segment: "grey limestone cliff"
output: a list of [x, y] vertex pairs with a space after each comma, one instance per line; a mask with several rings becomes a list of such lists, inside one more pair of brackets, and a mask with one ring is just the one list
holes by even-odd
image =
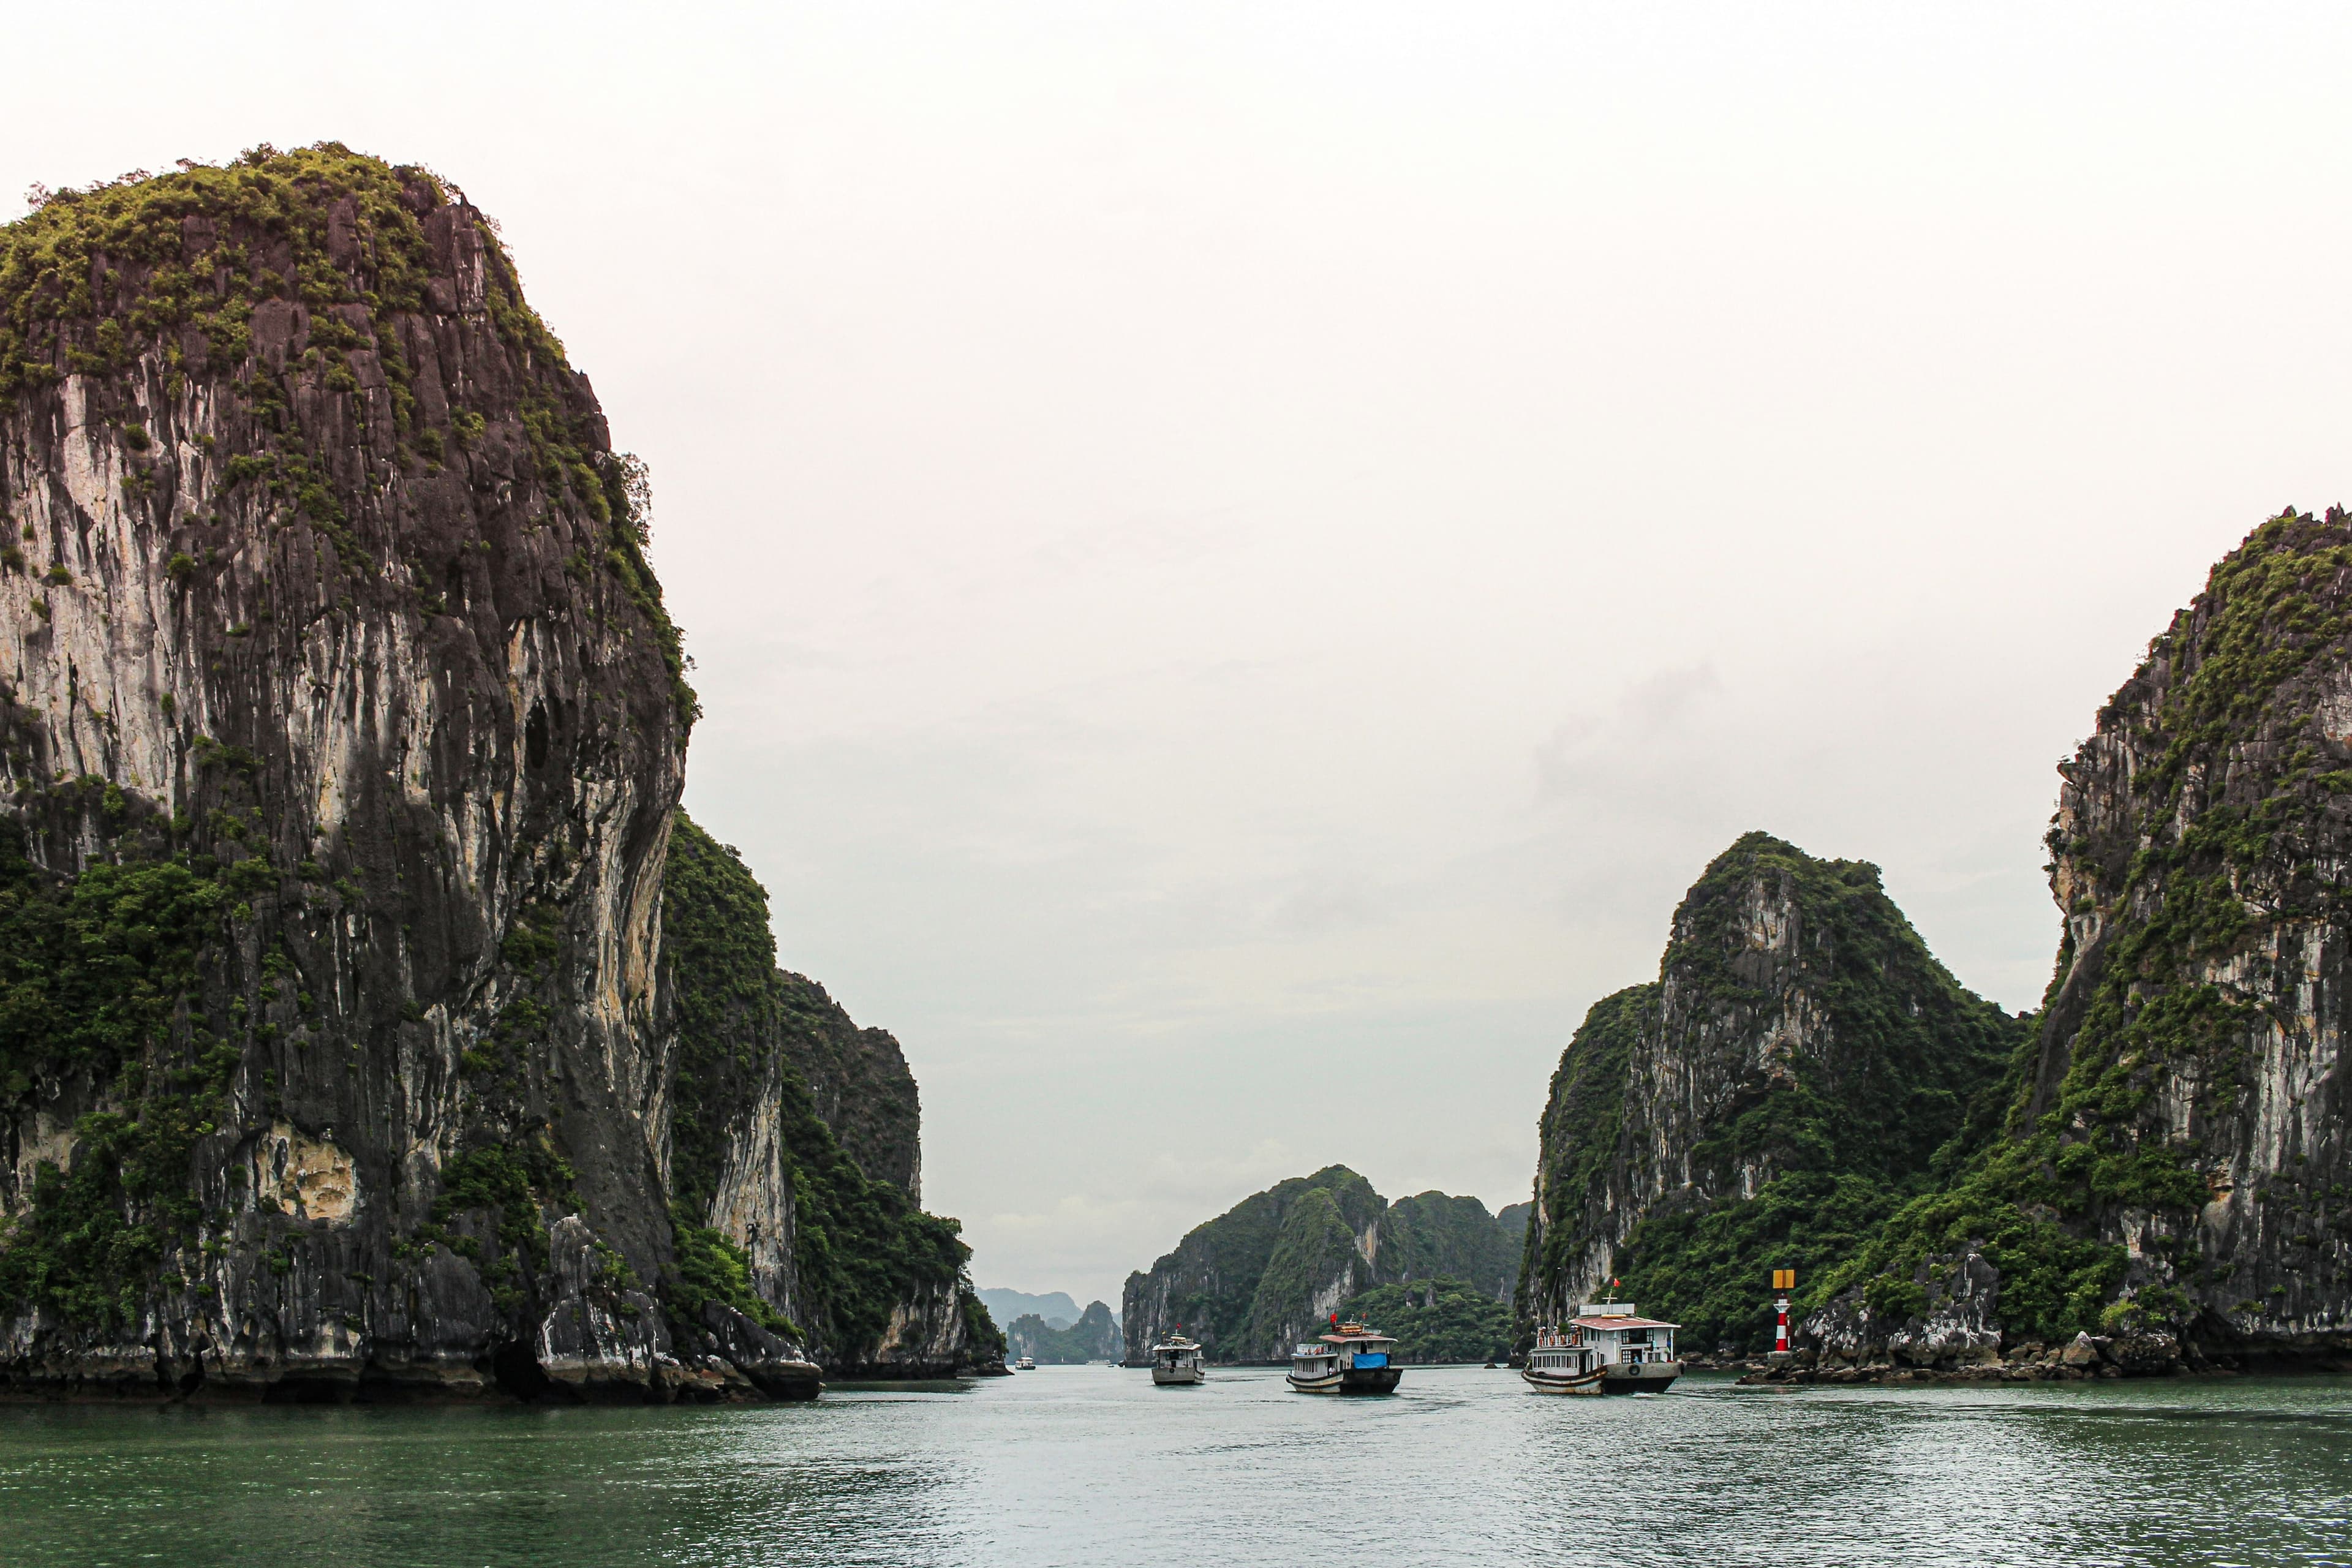
[[[674, 1212], [677, 1031], [661, 921], [666, 858], [694, 709], [677, 638], [646, 563], [644, 471], [613, 449], [592, 389], [527, 303], [491, 225], [439, 180], [328, 146], [63, 195], [0, 233], [0, 1374], [12, 1388], [336, 1397], [474, 1392], [639, 1399], [814, 1389], [803, 1331], [736, 1289], [740, 1264]], [[870, 1115], [857, 1101], [897, 1058], [876, 1045], [831, 1084], [845, 1136], [912, 1194], [912, 1104]], [[907, 1338], [946, 1343], [964, 1332], [953, 1287], [901, 1309]]]
[[1685, 1322], [1686, 1349], [1761, 1348], [1769, 1269], [1797, 1267], [1808, 1277], [1849, 1252], [1906, 1196], [1928, 1186], [1971, 1122], [1990, 1115], [2000, 1072], [2021, 1040], [2023, 1025], [1961, 988], [1928, 952], [1865, 863], [1820, 860], [1765, 834], [1748, 834], [1711, 864], [1677, 909], [1658, 978], [1596, 1003], [1562, 1057], [1541, 1121], [1534, 1209], [1528, 1220], [1517, 1306], [1522, 1330], [1559, 1319], [1616, 1281], [1647, 1310]]

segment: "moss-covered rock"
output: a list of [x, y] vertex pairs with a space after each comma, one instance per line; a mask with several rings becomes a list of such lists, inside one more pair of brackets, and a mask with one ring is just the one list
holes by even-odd
[[[818, 1363], [838, 1372], [939, 1376], [1002, 1360], [1003, 1342], [971, 1293], [958, 1223], [922, 1212], [908, 1180], [917, 1164], [915, 1084], [890, 1041], [896, 1081], [875, 1075], [836, 1098], [838, 1125], [822, 1114], [803, 1064], [838, 1064], [844, 1041], [854, 1047], [879, 1031], [862, 1031], [813, 983], [777, 969], [766, 893], [731, 847], [719, 844], [681, 812], [676, 818], [664, 878], [664, 942], [677, 1030], [672, 1113], [672, 1168], [681, 1266], [665, 1291], [688, 1336], [709, 1300], [799, 1327]], [[867, 1165], [853, 1156], [854, 1138], [868, 1140]]]
[[1124, 1293], [1122, 1319], [1129, 1364], [1143, 1363], [1155, 1341], [1179, 1329], [1202, 1345], [1210, 1359], [1226, 1363], [1286, 1361], [1294, 1345], [1361, 1293], [1385, 1284], [1441, 1277], [1503, 1300], [1508, 1291], [1511, 1232], [1476, 1199], [1429, 1192], [1390, 1204], [1360, 1174], [1334, 1165], [1252, 1195], [1218, 1218], [1197, 1226], [1149, 1270], [1130, 1275]]
[[1535, 1215], [1528, 1224], [1518, 1306], [1523, 1333], [1616, 1282], [1648, 1312], [1685, 1322], [1687, 1349], [1755, 1349], [1769, 1342], [1769, 1270], [1795, 1267], [1806, 1279], [1852, 1255], [1908, 1196], [1929, 1190], [1996, 1121], [2000, 1078], [2026, 1036], [2022, 1023], [1962, 988], [1927, 949], [1866, 863], [1819, 859], [1766, 834], [1749, 833], [1713, 861], [1677, 909], [1659, 978], [1597, 1003], [1564, 1054], [1543, 1119]]

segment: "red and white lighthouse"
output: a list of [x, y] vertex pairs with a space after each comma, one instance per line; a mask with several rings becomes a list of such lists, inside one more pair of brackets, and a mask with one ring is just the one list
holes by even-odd
[[1790, 1352], [1788, 1317], [1790, 1302], [1786, 1292], [1794, 1289], [1794, 1269], [1775, 1269], [1772, 1282], [1777, 1297], [1775, 1304], [1777, 1311], [1775, 1354], [1785, 1355]]

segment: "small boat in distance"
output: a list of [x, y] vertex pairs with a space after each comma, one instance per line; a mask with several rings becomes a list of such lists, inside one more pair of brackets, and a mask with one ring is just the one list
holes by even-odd
[[1360, 1321], [1339, 1322], [1335, 1315], [1333, 1331], [1321, 1336], [1318, 1342], [1297, 1345], [1286, 1380], [1294, 1392], [1383, 1395], [1393, 1391], [1401, 1379], [1401, 1369], [1392, 1363], [1391, 1352], [1397, 1341], [1379, 1334]]
[[1537, 1392], [1589, 1395], [1657, 1393], [1670, 1387], [1683, 1370], [1674, 1352], [1673, 1335], [1679, 1324], [1640, 1317], [1633, 1304], [1612, 1301], [1584, 1303], [1567, 1327], [1539, 1329], [1522, 1372], [1523, 1379]]
[[1015, 1371], [1029, 1371], [1035, 1370], [1036, 1363], [1032, 1356], [1024, 1354], [1019, 1358], [1015, 1364]]
[[1155, 1385], [1192, 1385], [1201, 1384], [1204, 1378], [1200, 1345], [1183, 1336], [1180, 1330], [1154, 1345], [1152, 1352], [1151, 1375]]

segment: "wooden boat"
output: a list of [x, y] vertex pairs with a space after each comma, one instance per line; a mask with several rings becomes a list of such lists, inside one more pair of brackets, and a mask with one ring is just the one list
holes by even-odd
[[1521, 1376], [1535, 1392], [1590, 1395], [1664, 1392], [1679, 1377], [1683, 1366], [1675, 1357], [1672, 1334], [1681, 1325], [1641, 1317], [1632, 1303], [1586, 1302], [1568, 1326], [1539, 1329]]
[[1393, 1338], [1379, 1334], [1360, 1321], [1339, 1322], [1335, 1317], [1333, 1331], [1320, 1336], [1318, 1342], [1297, 1345], [1286, 1381], [1296, 1392], [1360, 1394], [1384, 1394], [1393, 1391], [1401, 1378], [1401, 1369], [1392, 1363]]
[[1153, 1345], [1151, 1375], [1154, 1385], [1175, 1386], [1200, 1384], [1204, 1378], [1200, 1345], [1183, 1336], [1180, 1331]]

